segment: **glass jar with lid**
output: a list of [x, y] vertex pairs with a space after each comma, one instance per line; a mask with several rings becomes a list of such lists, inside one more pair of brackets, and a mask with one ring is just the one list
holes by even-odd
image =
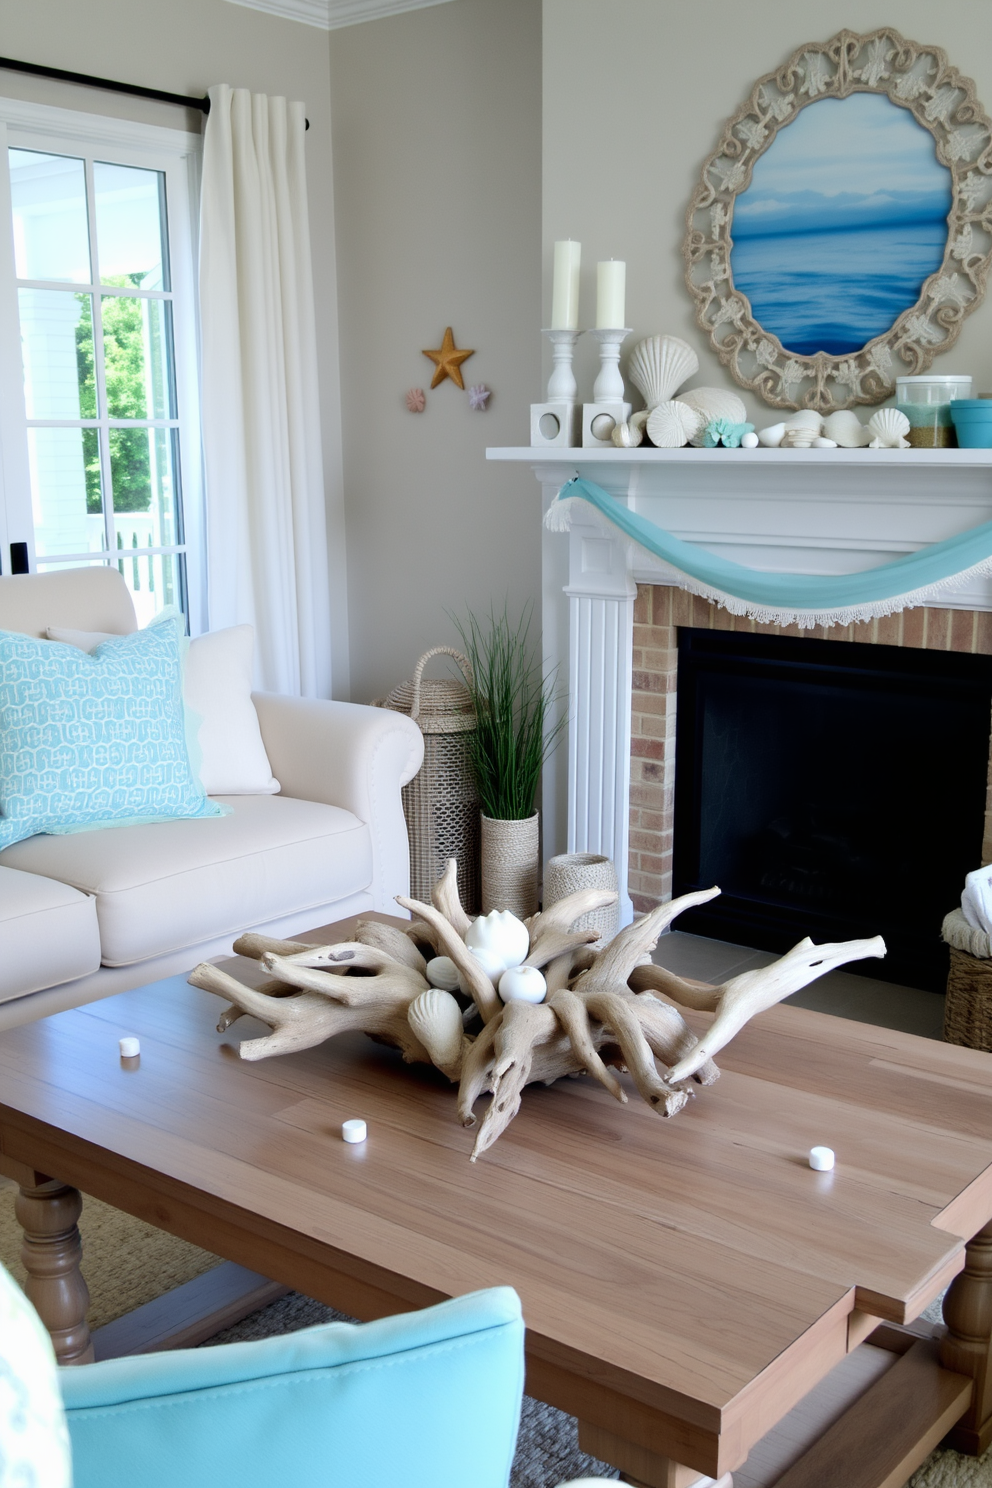
[[954, 447], [957, 442], [950, 414], [950, 403], [958, 399], [971, 397], [972, 377], [963, 375], [930, 374], [896, 377], [896, 407], [909, 418], [910, 428], [907, 438], [912, 447]]

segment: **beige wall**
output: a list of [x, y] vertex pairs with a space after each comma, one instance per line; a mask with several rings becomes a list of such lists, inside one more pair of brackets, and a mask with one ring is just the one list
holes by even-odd
[[[610, 256], [627, 260], [629, 347], [642, 335], [667, 331], [687, 338], [700, 354], [698, 385], [736, 386], [697, 327], [683, 278], [681, 251], [685, 210], [703, 161], [716, 145], [723, 122], [745, 100], [757, 78], [782, 63], [804, 41], [827, 39], [845, 26], [861, 32], [892, 25], [914, 41], [942, 46], [962, 72], [975, 78], [984, 108], [992, 110], [992, 7], [987, 0], [958, 0], [936, 7], [928, 0], [857, 0], [857, 4], [831, 9], [807, 0], [751, 0], [745, 5], [713, 0], [544, 0], [544, 286], [549, 297], [552, 242], [570, 235], [583, 243], [582, 324], [589, 324], [595, 308], [595, 262]], [[976, 391], [992, 392], [992, 296], [967, 320], [955, 348], [934, 364], [939, 371], [972, 373]], [[581, 345], [580, 393], [588, 395], [594, 373], [589, 347]], [[754, 415], [764, 406], [748, 392], [744, 397]]]
[[[419, 653], [433, 645], [457, 640], [447, 614], [538, 598], [540, 574], [539, 490], [530, 470], [486, 465], [485, 446], [528, 442], [528, 404], [540, 395], [541, 15], [539, 0], [454, 0], [450, 3], [331, 32], [331, 57], [345, 464], [354, 700], [366, 701], [408, 676]], [[466, 386], [480, 381], [494, 389], [489, 411], [477, 414], [449, 380], [431, 393], [432, 368], [420, 349], [439, 346], [446, 325], [452, 325], [457, 343], [477, 350], [462, 368]], [[413, 385], [427, 389], [427, 409], [420, 416], [406, 412], [403, 393]]]
[[[334, 688], [336, 696], [348, 696], [348, 647], [341, 473], [328, 41], [324, 31], [219, 0], [30, 0], [0, 0], [0, 50], [9, 57], [189, 95], [203, 95], [211, 84], [221, 82], [305, 101], [311, 126], [308, 138], [309, 199], [314, 254], [331, 573], [334, 602]], [[39, 80], [0, 69], [0, 94], [172, 127], [199, 129], [202, 114], [101, 91]]]

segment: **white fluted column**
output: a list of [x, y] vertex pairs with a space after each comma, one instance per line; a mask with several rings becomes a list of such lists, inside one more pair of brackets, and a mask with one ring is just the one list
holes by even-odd
[[584, 524], [573, 506], [573, 524], [569, 539], [569, 577], [565, 591], [569, 602], [569, 701], [567, 851], [605, 854], [615, 862], [620, 890], [621, 925], [631, 922], [633, 913], [628, 891], [629, 811], [633, 613], [636, 588], [629, 571], [628, 542], [621, 537], [613, 538], [596, 519]]

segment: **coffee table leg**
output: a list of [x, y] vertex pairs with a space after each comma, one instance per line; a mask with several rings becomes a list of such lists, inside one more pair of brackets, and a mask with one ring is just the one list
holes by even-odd
[[971, 1407], [949, 1434], [946, 1442], [966, 1455], [981, 1455], [992, 1441], [992, 1227], [990, 1223], [966, 1245], [966, 1265], [951, 1284], [943, 1303], [943, 1315], [948, 1330], [940, 1345], [941, 1362], [949, 1369], [974, 1378], [975, 1388]]
[[58, 1362], [63, 1365], [93, 1363], [94, 1353], [86, 1317], [90, 1296], [80, 1269], [82, 1249], [77, 1223], [83, 1203], [79, 1191], [56, 1180], [45, 1179], [31, 1186], [22, 1183], [15, 1201], [15, 1211], [24, 1233], [21, 1257], [28, 1275], [26, 1292], [51, 1336]]

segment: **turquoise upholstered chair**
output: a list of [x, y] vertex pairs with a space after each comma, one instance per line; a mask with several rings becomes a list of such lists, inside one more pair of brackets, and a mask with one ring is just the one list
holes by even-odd
[[[57, 1371], [71, 1440], [74, 1488], [507, 1488], [519, 1421], [524, 1372], [520, 1301], [512, 1288], [500, 1287], [454, 1299], [423, 1311], [362, 1325], [334, 1323], [260, 1341], [124, 1358]], [[51, 1415], [51, 1350], [35, 1319], [23, 1322], [28, 1306], [22, 1294], [22, 1331], [0, 1328], [0, 1487], [68, 1488], [67, 1477], [28, 1469]], [[0, 1268], [0, 1317], [16, 1308], [15, 1285]], [[3, 1412], [5, 1380], [26, 1385], [8, 1413]], [[33, 1439], [23, 1428], [29, 1394], [37, 1426]]]

